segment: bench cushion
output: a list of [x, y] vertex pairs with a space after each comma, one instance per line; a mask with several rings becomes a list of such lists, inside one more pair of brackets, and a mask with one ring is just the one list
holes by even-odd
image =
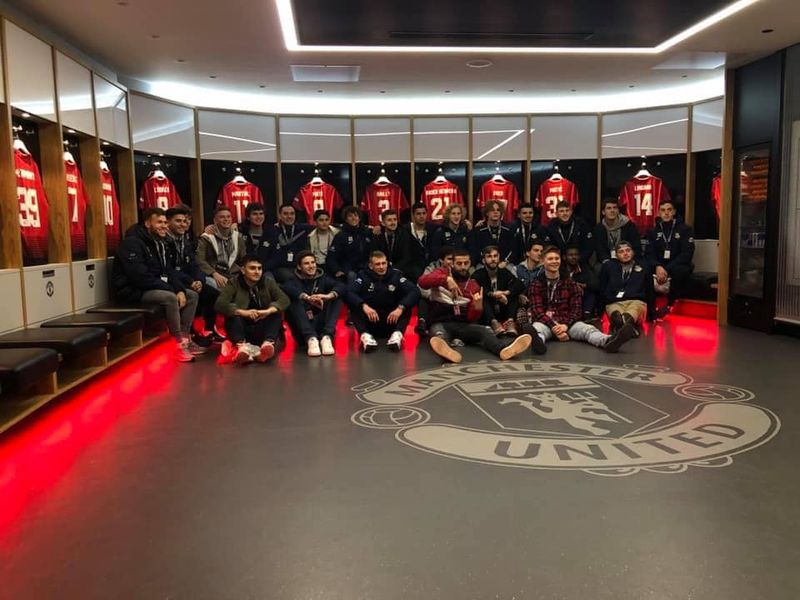
[[115, 339], [142, 329], [144, 325], [144, 320], [141, 314], [137, 313], [81, 313], [83, 314], [70, 315], [48, 321], [42, 324], [40, 328], [85, 327], [99, 327], [104, 329]]
[[155, 304], [145, 305], [118, 305], [115, 304], [96, 307], [86, 311], [91, 314], [98, 313], [121, 314], [140, 314], [144, 316], [145, 323], [150, 324], [162, 321], [165, 317], [163, 310], [160, 305]]
[[66, 359], [71, 359], [89, 351], [105, 347], [107, 343], [107, 334], [105, 329], [94, 327], [51, 327], [49, 328], [33, 328], [16, 331], [0, 335], [0, 348], [50, 348], [60, 353]]
[[4, 393], [13, 393], [22, 391], [57, 371], [59, 363], [58, 354], [55, 350], [46, 348], [6, 348], [0, 350], [0, 390]]

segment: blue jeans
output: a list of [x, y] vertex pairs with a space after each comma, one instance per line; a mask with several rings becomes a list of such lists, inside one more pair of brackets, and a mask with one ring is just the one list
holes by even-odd
[[310, 305], [299, 299], [292, 302], [288, 312], [292, 319], [292, 331], [296, 338], [300, 336], [297, 342], [304, 343], [313, 337], [334, 336], [337, 322], [342, 306], [342, 298], [338, 298], [325, 302], [322, 311], [314, 309]]

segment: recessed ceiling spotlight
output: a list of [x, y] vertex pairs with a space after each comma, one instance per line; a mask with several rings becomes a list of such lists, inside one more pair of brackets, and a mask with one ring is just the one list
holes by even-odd
[[575, 92], [577, 92], [577, 89], [573, 88], [574, 89], [569, 90], [574, 93]]
[[631, 84], [627, 87], [631, 88], [635, 88], [635, 85], [633, 84]]
[[761, 30], [761, 34], [762, 33], [766, 34], [774, 32], [774, 29], [770, 28], [766, 28], [766, 29]]
[[379, 93], [381, 94], [385, 94], [386, 92], [386, 90], [380, 90]]
[[161, 36], [157, 34], [154, 34], [150, 36], [152, 37], [150, 38], [155, 39], [159, 39]]
[[107, 146], [111, 144], [110, 143], [106, 141], [103, 141], [102, 144], [103, 146]]
[[186, 59], [182, 58], [177, 58], [176, 61], [178, 63], [185, 63], [187, 62]]
[[467, 61], [466, 65], [471, 68], [478, 69], [482, 69], [490, 67], [493, 65], [493, 61], [486, 59], [472, 59], [474, 60]]
[[76, 130], [72, 129], [67, 129], [67, 133], [71, 134], [75, 134], [76, 132]]
[[681, 74], [681, 78], [688, 78], [688, 75], [687, 74], [683, 74], [682, 76]]
[[317, 93], [322, 93], [325, 91], [321, 89], [319, 89], [318, 88]]
[[31, 116], [31, 114], [26, 112], [22, 112], [21, 115], [22, 118], [30, 118]]
[[259, 88], [262, 89], [266, 88], [266, 84], [261, 84], [260, 83]]
[[516, 91], [513, 89], [509, 89], [508, 92], [513, 93]]
[[444, 90], [444, 93], [448, 94], [451, 93], [451, 90]]
[[212, 79], [216, 79], [217, 77], [217, 75], [209, 75], [209, 78]]

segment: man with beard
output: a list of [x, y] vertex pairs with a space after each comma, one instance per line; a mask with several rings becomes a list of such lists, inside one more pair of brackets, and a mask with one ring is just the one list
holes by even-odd
[[597, 263], [595, 269], [598, 274], [603, 264], [615, 257], [615, 247], [622, 241], [628, 242], [634, 253], [636, 258], [642, 258], [642, 252], [640, 236], [636, 226], [626, 215], [620, 214], [618, 200], [614, 198], [608, 198], [603, 201], [601, 222], [595, 226], [593, 233]]
[[204, 274], [206, 284], [219, 290], [227, 284], [229, 278], [239, 272], [239, 262], [245, 254], [245, 245], [240, 233], [232, 228], [232, 212], [225, 206], [220, 206], [214, 211], [213, 224], [210, 228], [210, 232], [203, 233], [200, 237], [197, 249], [197, 262], [200, 269]]
[[582, 262], [588, 263], [594, 251], [594, 247], [592, 239], [592, 232], [588, 225], [580, 218], [574, 215], [572, 208], [568, 201], [558, 201], [556, 208], [556, 218], [552, 219], [547, 227], [549, 241], [559, 249], [563, 257], [568, 246], [573, 245], [580, 249], [580, 258]]
[[313, 252], [305, 250], [298, 253], [296, 270], [292, 278], [284, 284], [284, 290], [291, 300], [288, 316], [291, 331], [298, 343], [306, 345], [308, 357], [317, 357], [321, 355], [330, 356], [335, 354], [333, 339], [342, 304], [342, 297], [346, 292], [346, 287], [318, 268]]
[[230, 279], [227, 285], [220, 293], [215, 305], [216, 310], [225, 317], [225, 328], [229, 338], [222, 344], [221, 353], [224, 362], [234, 362], [244, 364], [254, 361], [265, 362], [274, 356], [282, 322], [281, 315], [289, 305], [289, 299], [273, 279], [264, 277], [261, 259], [255, 255], [249, 255], [242, 260], [241, 272]]
[[342, 229], [335, 237], [329, 250], [326, 263], [328, 270], [335, 278], [348, 284], [354, 280], [360, 270], [366, 268], [368, 256], [374, 245], [374, 240], [371, 230], [360, 222], [361, 217], [359, 209], [354, 206], [347, 206], [342, 211], [344, 222]]
[[143, 210], [142, 222], [131, 227], [126, 233], [125, 238], [118, 248], [112, 268], [111, 285], [115, 299], [124, 303], [139, 304], [153, 304], [161, 306], [164, 311], [169, 331], [176, 341], [174, 356], [178, 362], [192, 362], [195, 355], [204, 353], [206, 348], [201, 348], [191, 341], [190, 333], [198, 301], [198, 294], [183, 284], [176, 271], [169, 264], [166, 241], [168, 226], [164, 210], [156, 207]]
[[480, 285], [483, 291], [483, 297], [484, 317], [496, 335], [503, 336], [516, 337], [518, 333], [515, 322], [519, 301], [519, 295], [525, 291], [524, 285], [509, 269], [499, 268], [500, 256], [498, 246], [488, 246], [482, 250], [484, 268], [475, 270], [473, 277]]
[[387, 347], [395, 352], [400, 350], [413, 307], [417, 304], [420, 296], [419, 289], [398, 270], [389, 267], [388, 258], [381, 250], [371, 252], [369, 259], [369, 267], [359, 273], [357, 278], [348, 286], [347, 302], [351, 310], [350, 314], [354, 325], [359, 334], [362, 349], [366, 354], [378, 348], [376, 337], [388, 337]]
[[604, 334], [597, 328], [582, 321], [582, 293], [576, 282], [572, 279], [561, 274], [561, 255], [558, 248], [552, 246], [544, 251], [543, 260], [544, 270], [534, 281], [529, 289], [529, 311], [533, 332], [532, 348], [535, 354], [546, 354], [546, 342], [554, 338], [563, 342], [572, 340], [586, 342], [607, 352], [614, 353], [635, 334], [631, 324], [625, 324], [613, 335]]
[[498, 338], [489, 327], [478, 323], [483, 314], [484, 292], [478, 282], [470, 277], [471, 262], [468, 249], [455, 249], [452, 268], [441, 267], [421, 277], [417, 283], [421, 288], [431, 290], [430, 327], [430, 346], [435, 353], [449, 362], [460, 363], [463, 356], [450, 345], [451, 339], [458, 338], [468, 345], [479, 345], [505, 361], [527, 350], [531, 343], [531, 336], [526, 334], [513, 338]]

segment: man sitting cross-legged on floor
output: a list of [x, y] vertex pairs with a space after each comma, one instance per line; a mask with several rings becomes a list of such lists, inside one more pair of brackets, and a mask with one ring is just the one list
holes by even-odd
[[333, 343], [337, 321], [341, 311], [342, 297], [346, 292], [346, 287], [317, 267], [316, 259], [312, 251], [304, 250], [297, 255], [297, 266], [293, 277], [284, 284], [284, 289], [291, 301], [290, 308], [287, 317], [293, 335], [300, 344], [306, 343], [308, 356], [317, 358], [321, 355], [330, 356], [335, 354]]
[[468, 345], [479, 345], [504, 360], [514, 357], [527, 349], [531, 343], [531, 336], [525, 333], [514, 339], [497, 337], [489, 327], [478, 323], [483, 314], [483, 290], [478, 282], [470, 277], [469, 271], [471, 263], [468, 249], [454, 249], [452, 269], [443, 266], [419, 278], [418, 285], [423, 289], [431, 289], [431, 297], [429, 317], [431, 323], [430, 332], [430, 345], [434, 352], [450, 362], [459, 363], [462, 359], [462, 355], [451, 347], [450, 340], [458, 338]]
[[388, 258], [384, 252], [377, 250], [370, 253], [368, 268], [360, 272], [357, 277], [348, 287], [347, 302], [351, 310], [350, 315], [354, 325], [360, 336], [361, 349], [365, 352], [371, 352], [378, 348], [376, 337], [388, 337], [387, 347], [394, 351], [400, 350], [412, 309], [418, 302], [420, 295], [419, 289], [398, 270], [389, 267]]
[[622, 345], [633, 337], [635, 333], [632, 324], [626, 324], [612, 336], [603, 333], [597, 328], [582, 321], [582, 292], [577, 283], [568, 276], [562, 276], [560, 271], [561, 263], [560, 250], [556, 247], [550, 247], [545, 250], [543, 257], [544, 270], [533, 282], [529, 288], [529, 312], [531, 324], [527, 324], [522, 328], [533, 334], [532, 347], [535, 354], [544, 354], [546, 350], [546, 341], [555, 338], [561, 341], [583, 341], [612, 353], [617, 352]]
[[222, 345], [221, 354], [224, 361], [245, 364], [252, 361], [265, 362], [274, 356], [282, 322], [281, 314], [289, 307], [289, 299], [274, 280], [264, 276], [262, 261], [257, 255], [249, 255], [242, 259], [240, 273], [231, 277], [217, 299], [215, 309], [225, 317], [225, 327], [228, 338]]
[[525, 292], [525, 285], [508, 269], [499, 267], [501, 259], [498, 246], [487, 246], [481, 250], [482, 255], [483, 267], [475, 270], [473, 277], [482, 287], [484, 295], [484, 315], [495, 334], [501, 336], [517, 337], [518, 333], [515, 322], [519, 301], [519, 295]]

